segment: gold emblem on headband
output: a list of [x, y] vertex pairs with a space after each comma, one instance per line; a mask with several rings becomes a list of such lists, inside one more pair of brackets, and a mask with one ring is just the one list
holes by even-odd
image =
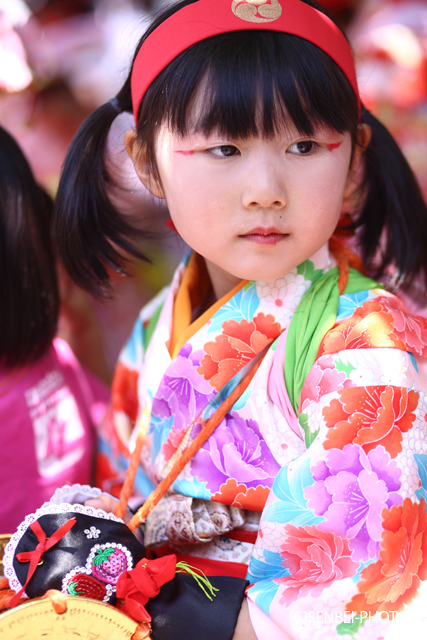
[[242, 20], [255, 23], [270, 22], [277, 20], [282, 15], [282, 8], [278, 0], [232, 0], [232, 10], [235, 15]]

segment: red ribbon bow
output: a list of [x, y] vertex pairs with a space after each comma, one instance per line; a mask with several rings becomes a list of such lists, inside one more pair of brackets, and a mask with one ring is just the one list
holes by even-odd
[[71, 518], [48, 538], [38, 521], [31, 523], [30, 528], [36, 536], [39, 543], [33, 551], [19, 553], [15, 556], [19, 562], [30, 562], [26, 581], [24, 585], [7, 604], [8, 608], [12, 608], [17, 604], [27, 585], [36, 571], [36, 568], [44, 553], [58, 542], [77, 522], [75, 518]]
[[145, 558], [140, 561], [133, 570], [123, 572], [120, 576], [117, 582], [116, 590], [117, 600], [123, 600], [115, 605], [124, 612], [139, 622], [151, 622], [151, 617], [143, 605], [147, 603], [149, 599], [157, 595], [160, 591], [161, 586], [173, 579], [175, 575], [177, 560], [176, 555], [172, 554], [151, 560]]

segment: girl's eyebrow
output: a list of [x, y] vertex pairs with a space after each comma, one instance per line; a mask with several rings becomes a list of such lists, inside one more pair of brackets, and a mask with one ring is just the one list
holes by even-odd
[[327, 147], [328, 151], [332, 152], [333, 150], [337, 148], [341, 145], [343, 141], [339, 141], [341, 142], [332, 143], [328, 144]]
[[192, 155], [194, 154], [194, 150], [176, 150], [175, 153], [179, 153], [183, 155]]

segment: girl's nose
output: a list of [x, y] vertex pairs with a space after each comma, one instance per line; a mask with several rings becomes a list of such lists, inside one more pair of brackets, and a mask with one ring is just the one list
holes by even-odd
[[269, 164], [259, 163], [252, 171], [248, 172], [242, 199], [243, 205], [248, 208], [253, 209], [259, 208], [266, 209], [270, 208], [280, 210], [285, 206], [287, 201], [283, 180], [283, 176], [279, 175], [277, 169]]

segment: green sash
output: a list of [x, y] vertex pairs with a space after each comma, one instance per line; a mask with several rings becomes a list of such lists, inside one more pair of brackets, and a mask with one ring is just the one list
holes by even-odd
[[[306, 378], [315, 361], [321, 343], [325, 335], [335, 324], [338, 311], [340, 294], [338, 288], [339, 272], [337, 266], [314, 281], [309, 289], [303, 297], [293, 316], [287, 333], [284, 376], [289, 398], [297, 416], [301, 391]], [[348, 280], [343, 295], [384, 287], [383, 285], [363, 275], [357, 270], [350, 268]]]

